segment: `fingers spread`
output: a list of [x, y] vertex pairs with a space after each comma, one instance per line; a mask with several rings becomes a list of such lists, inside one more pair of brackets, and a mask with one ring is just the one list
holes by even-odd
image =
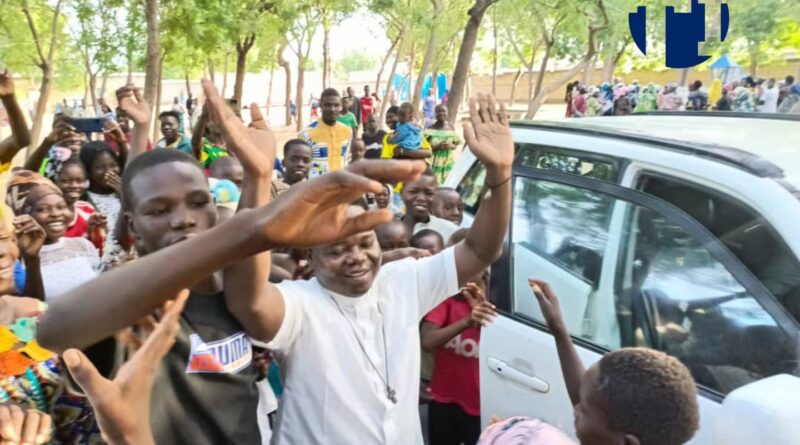
[[507, 109], [505, 105], [505, 103], [500, 103], [500, 108], [498, 116], [499, 117], [498, 122], [507, 127], [509, 126], [509, 122]]
[[478, 113], [481, 119], [482, 123], [490, 122], [490, 115], [488, 102], [487, 98], [484, 94], [480, 93], [478, 95], [478, 102], [479, 108]]
[[497, 108], [495, 99], [493, 95], [488, 95], [488, 117], [491, 122], [499, 122], [499, 118], [497, 112]]

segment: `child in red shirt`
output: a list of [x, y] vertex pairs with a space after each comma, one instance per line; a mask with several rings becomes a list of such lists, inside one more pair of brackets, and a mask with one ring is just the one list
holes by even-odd
[[447, 299], [428, 314], [423, 323], [421, 336], [422, 348], [427, 351], [435, 351], [435, 365], [430, 387], [430, 401], [428, 415], [428, 432], [430, 443], [440, 445], [475, 444], [480, 436], [479, 347], [481, 327], [490, 324], [496, 316], [495, 306], [486, 299], [485, 292], [488, 281], [488, 272], [467, 284], [459, 295]]

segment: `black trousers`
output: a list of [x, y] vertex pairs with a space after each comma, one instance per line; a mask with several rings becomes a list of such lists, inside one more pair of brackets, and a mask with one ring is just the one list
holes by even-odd
[[480, 417], [466, 414], [459, 405], [452, 403], [444, 404], [432, 401], [430, 401], [428, 413], [428, 429], [430, 445], [474, 445], [480, 436], [481, 430]]

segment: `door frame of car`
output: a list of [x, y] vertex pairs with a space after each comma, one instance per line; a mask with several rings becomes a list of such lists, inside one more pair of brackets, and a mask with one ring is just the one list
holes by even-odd
[[[800, 326], [754, 275], [710, 232], [677, 207], [648, 194], [613, 183], [559, 172], [521, 166], [515, 164], [513, 168], [512, 188], [519, 178], [547, 181], [595, 191], [661, 213], [706, 247], [713, 257], [722, 264], [753, 297], [775, 321], [778, 326], [792, 339], [800, 351]], [[512, 218], [506, 235], [502, 257], [492, 265], [490, 292], [492, 301], [496, 304], [501, 315], [524, 324], [549, 333], [546, 325], [534, 319], [514, 312], [514, 303], [512, 299], [513, 280], [511, 258], [511, 236], [514, 222]], [[609, 350], [587, 340], [573, 336], [573, 341], [580, 347], [603, 354]], [[720, 402], [724, 396], [717, 392], [698, 385], [700, 392], [705, 396]]]

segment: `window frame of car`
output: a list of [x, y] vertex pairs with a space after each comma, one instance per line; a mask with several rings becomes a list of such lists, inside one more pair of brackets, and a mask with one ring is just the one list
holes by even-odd
[[[523, 166], [514, 164], [512, 176], [512, 187], [516, 187], [517, 181], [524, 179], [555, 183], [589, 190], [660, 213], [682, 229], [687, 234], [702, 244], [709, 252], [741, 285], [763, 308], [785, 334], [795, 342], [795, 348], [800, 351], [800, 326], [764, 286], [734, 254], [718, 239], [704, 227], [678, 208], [667, 202], [642, 192], [609, 182], [571, 174]], [[505, 240], [502, 257], [492, 267], [490, 286], [491, 300], [496, 304], [498, 312], [504, 316], [525, 325], [546, 332], [550, 332], [543, 322], [515, 311], [513, 288], [513, 267], [511, 255], [511, 238], [514, 230], [512, 217]], [[607, 348], [571, 334], [574, 343], [583, 348], [602, 354], [611, 351]], [[718, 391], [698, 385], [699, 390], [707, 397], [719, 401], [725, 397]]]

